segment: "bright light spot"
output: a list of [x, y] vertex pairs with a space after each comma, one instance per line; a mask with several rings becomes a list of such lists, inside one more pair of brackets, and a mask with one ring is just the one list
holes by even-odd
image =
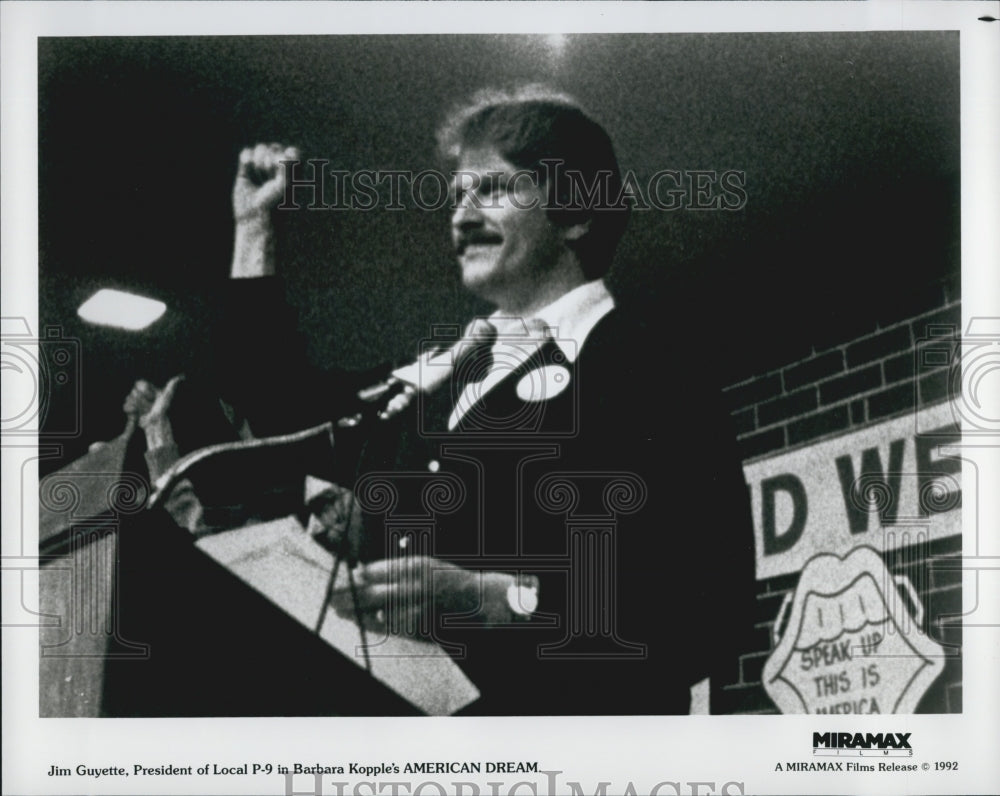
[[555, 55], [561, 55], [566, 45], [566, 34], [549, 34], [546, 38], [549, 46]]
[[79, 307], [78, 313], [81, 318], [92, 323], [135, 331], [144, 329], [162, 316], [166, 309], [166, 305], [160, 301], [113, 289], [100, 289]]

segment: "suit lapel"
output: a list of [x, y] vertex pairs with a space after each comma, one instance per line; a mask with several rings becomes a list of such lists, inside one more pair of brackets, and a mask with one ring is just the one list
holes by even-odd
[[564, 393], [571, 391], [574, 368], [555, 341], [549, 339], [525, 361], [511, 370], [507, 376], [477, 401], [471, 405], [456, 425], [456, 431], [467, 433], [516, 432], [541, 431], [547, 423], [542, 422], [553, 399]]

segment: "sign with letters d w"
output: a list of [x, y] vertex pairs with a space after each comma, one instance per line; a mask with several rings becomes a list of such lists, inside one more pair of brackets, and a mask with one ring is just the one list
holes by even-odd
[[814, 556], [824, 553], [843, 555], [862, 544], [884, 551], [961, 533], [961, 461], [955, 456], [948, 456], [947, 449], [961, 440], [952, 404], [944, 403], [795, 451], [748, 464], [743, 469], [751, 491], [756, 547], [756, 576], [760, 580], [798, 571]]

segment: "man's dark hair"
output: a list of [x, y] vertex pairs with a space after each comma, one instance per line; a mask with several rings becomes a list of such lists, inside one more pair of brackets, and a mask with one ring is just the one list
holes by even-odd
[[529, 86], [513, 92], [484, 91], [477, 94], [471, 103], [455, 111], [437, 134], [442, 156], [454, 163], [465, 150], [491, 147], [514, 166], [531, 171], [547, 188], [547, 212], [553, 223], [566, 226], [590, 220], [590, 229], [575, 245], [582, 269], [589, 280], [604, 276], [610, 266], [616, 246], [627, 224], [629, 205], [623, 191], [620, 171], [609, 134], [570, 97], [539, 86]]

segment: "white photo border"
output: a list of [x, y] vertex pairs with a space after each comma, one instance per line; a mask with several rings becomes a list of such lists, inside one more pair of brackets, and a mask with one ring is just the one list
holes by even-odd
[[[219, 765], [282, 761], [371, 765], [429, 760], [538, 761], [541, 769], [558, 772], [554, 791], [544, 775], [438, 775], [447, 789], [454, 781], [478, 782], [482, 793], [561, 793], [598, 791], [647, 793], [661, 781], [660, 793], [892, 793], [991, 793], [1000, 787], [1000, 757], [996, 753], [1000, 683], [996, 675], [1000, 644], [1000, 570], [984, 568], [1000, 559], [998, 497], [987, 485], [1000, 483], [1000, 435], [963, 447], [963, 458], [975, 464], [981, 501], [964, 507], [965, 557], [984, 562], [982, 571], [965, 573], [963, 594], [969, 629], [963, 636], [965, 706], [962, 714], [891, 717], [826, 716], [821, 729], [910, 732], [919, 751], [917, 762], [960, 761], [957, 772], [846, 779], [831, 773], [775, 773], [776, 762], [807, 758], [817, 721], [810, 716], [556, 718], [374, 718], [38, 719], [38, 634], [30, 628], [6, 627], [3, 634], [3, 793], [283, 794], [287, 791], [280, 775], [87, 779], [47, 777], [50, 766]], [[4, 3], [0, 6], [2, 98], [2, 315], [25, 317], [37, 329], [37, 40], [38, 36], [493, 32], [519, 33], [959, 30], [961, 52], [962, 328], [973, 318], [1000, 318], [1000, 246], [998, 188], [1000, 181], [1000, 22], [980, 21], [980, 16], [1000, 17], [997, 2], [928, 2], [573, 3], [350, 3], [294, 2]], [[3, 478], [4, 567], [21, 557], [20, 517], [38, 516], [31, 483], [23, 486], [5, 447]], [[338, 793], [333, 781], [351, 781], [344, 793], [392, 792], [353, 789], [365, 776], [324, 776], [324, 793]], [[21, 596], [4, 577], [4, 621]], [[316, 792], [310, 775], [294, 780], [295, 792]], [[510, 789], [522, 779], [538, 782], [537, 788]], [[412, 784], [435, 778], [414, 774]], [[489, 781], [505, 783], [490, 791]]]

